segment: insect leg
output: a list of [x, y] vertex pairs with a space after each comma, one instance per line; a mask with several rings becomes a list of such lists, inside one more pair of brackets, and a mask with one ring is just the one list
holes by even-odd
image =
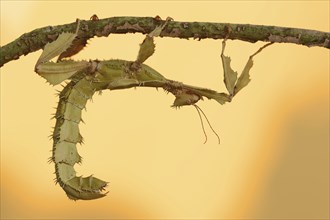
[[146, 36], [144, 40], [140, 46], [140, 48], [137, 59], [136, 60], [133, 64], [134, 64], [133, 67], [136, 66], [138, 67], [154, 53], [155, 49], [155, 45], [153, 37], [155, 37], [159, 36], [163, 29], [167, 26], [169, 22], [173, 20], [172, 18], [168, 17], [167, 18], [164, 24], [161, 25], [156, 27], [155, 29]]

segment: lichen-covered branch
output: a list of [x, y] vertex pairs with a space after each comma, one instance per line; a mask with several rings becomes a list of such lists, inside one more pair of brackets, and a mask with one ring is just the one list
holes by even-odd
[[[226, 37], [229, 39], [247, 41], [253, 43], [259, 41], [285, 43], [291, 43], [303, 45], [310, 47], [315, 46], [324, 47], [330, 49], [330, 33], [320, 31], [294, 28], [284, 27], [243, 24], [220, 23], [200, 22], [187, 22], [171, 21], [161, 33], [160, 37], [167, 37], [182, 38], [186, 39], [191, 38], [200, 40], [208, 38], [215, 39], [222, 39]], [[140, 33], [145, 34], [150, 33], [155, 27], [165, 21], [150, 17], [114, 17], [98, 20], [81, 20], [80, 29], [78, 33], [78, 38], [82, 43], [95, 36], [100, 37], [105, 37], [112, 34]], [[75, 32], [76, 24], [74, 21], [73, 23], [55, 26], [48, 26], [34, 30], [29, 33], [24, 34], [14, 41], [4, 46], [0, 47], [0, 67], [6, 63], [19, 58], [21, 55], [25, 55], [43, 48], [47, 43], [55, 40], [61, 32]]]

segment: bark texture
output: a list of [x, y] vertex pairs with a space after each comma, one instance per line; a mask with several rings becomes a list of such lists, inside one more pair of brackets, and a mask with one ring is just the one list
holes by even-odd
[[[208, 38], [211, 39], [222, 39], [227, 37], [227, 39], [247, 41], [253, 43], [258, 41], [284, 43], [292, 43], [310, 47], [317, 46], [330, 49], [330, 33], [320, 31], [294, 28], [273, 26], [269, 26], [245, 24], [220, 23], [200, 22], [187, 22], [171, 21], [161, 33], [160, 37], [168, 37], [188, 39], [191, 38], [199, 40]], [[77, 40], [83, 42], [79, 45], [83, 45], [87, 40], [95, 36], [100, 37], [106, 37], [110, 34], [116, 34], [137, 33], [148, 34], [164, 21], [157, 18], [147, 17], [112, 17], [98, 20], [81, 20]], [[61, 32], [75, 32], [77, 25], [75, 21], [73, 23], [55, 26], [49, 26], [37, 29], [24, 34], [12, 42], [0, 47], [0, 67], [6, 63], [19, 58], [21, 55], [25, 55], [43, 48], [48, 43], [56, 39]]]

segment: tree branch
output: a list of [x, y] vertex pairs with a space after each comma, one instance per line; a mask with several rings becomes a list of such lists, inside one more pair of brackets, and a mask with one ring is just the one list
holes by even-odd
[[[330, 49], [330, 33], [313, 30], [283, 27], [243, 24], [220, 23], [200, 22], [183, 22], [171, 21], [162, 32], [160, 36], [165, 37], [182, 38], [187, 39], [191, 38], [200, 40], [208, 38], [215, 39], [222, 39], [227, 37], [227, 39], [247, 41], [253, 43], [259, 41], [285, 43], [291, 43], [303, 45], [310, 47], [315, 46], [324, 47]], [[106, 37], [110, 34], [115, 34], [138, 33], [147, 34], [153, 30], [164, 21], [150, 17], [114, 17], [98, 20], [81, 20], [80, 30], [77, 37], [83, 42], [95, 36], [100, 37]], [[76, 27], [76, 23], [54, 26], [49, 26], [37, 29], [29, 33], [24, 34], [14, 41], [0, 48], [0, 67], [6, 63], [19, 58], [21, 55], [25, 55], [43, 48], [47, 43], [56, 39], [61, 32], [75, 32]]]

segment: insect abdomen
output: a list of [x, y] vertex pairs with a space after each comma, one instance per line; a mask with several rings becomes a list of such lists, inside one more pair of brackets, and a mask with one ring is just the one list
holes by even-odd
[[58, 182], [67, 194], [69, 198], [75, 200], [80, 199], [87, 200], [99, 198], [107, 195], [101, 192], [108, 183], [92, 176], [90, 176], [85, 178], [77, 177], [74, 169], [74, 165], [81, 162], [81, 157], [77, 151], [76, 144], [82, 142], [82, 137], [79, 131], [79, 124], [81, 120], [81, 114], [86, 105], [88, 99], [92, 97], [95, 91], [94, 87], [91, 85], [91, 81], [86, 77], [77, 81], [74, 80], [69, 83], [60, 94], [60, 98], [56, 114], [55, 113], [56, 123], [53, 135], [53, 153], [52, 160], [55, 164], [56, 176], [56, 182]]

